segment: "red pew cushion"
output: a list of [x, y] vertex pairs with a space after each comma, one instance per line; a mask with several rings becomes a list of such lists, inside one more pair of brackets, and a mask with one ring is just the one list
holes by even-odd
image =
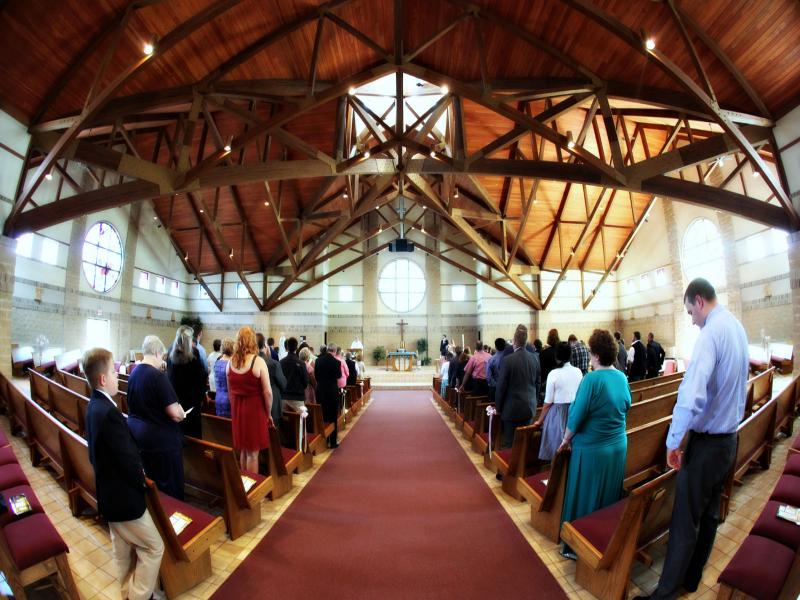
[[166, 515], [167, 519], [176, 512], [179, 512], [191, 519], [191, 523], [178, 535], [178, 541], [184, 546], [209, 525], [215, 518], [214, 516], [161, 492], [158, 492], [160, 501]]
[[792, 449], [800, 451], [800, 436], [798, 436], [795, 440], [792, 445]]
[[745, 593], [759, 600], [771, 600], [778, 597], [784, 582], [790, 570], [795, 553], [781, 543], [756, 535], [750, 535], [744, 541], [728, 565], [719, 577], [719, 581]]
[[0, 466], [5, 465], [18, 463], [16, 456], [10, 446], [6, 446], [4, 447], [0, 447]]
[[528, 484], [539, 496], [543, 498], [546, 492], [547, 486], [544, 482], [544, 480], [549, 480], [550, 475], [550, 471], [544, 471], [546, 472], [541, 472], [525, 479]]
[[[789, 453], [786, 464], [783, 471], [784, 474], [788, 474], [800, 477], [800, 454]], [[798, 442], [800, 442], [800, 436], [798, 436]]]
[[[27, 485], [23, 485], [5, 489], [0, 492], [5, 500], [7, 510], [0, 514], [0, 527], [4, 527], [14, 521], [44, 512], [41, 504], [31, 487]], [[21, 515], [15, 515], [11, 509], [10, 502], [10, 498], [23, 493], [27, 498], [31, 506], [32, 510]]]
[[69, 551], [67, 546], [45, 513], [38, 513], [13, 522], [4, 527], [3, 531], [13, 559], [19, 569], [24, 570], [47, 559]]
[[769, 499], [792, 505], [796, 507], [800, 507], [800, 477], [788, 474], [781, 476]]
[[512, 449], [505, 449], [494, 452], [494, 453], [507, 467], [509, 463], [512, 453]]
[[20, 485], [27, 485], [28, 481], [22, 469], [17, 463], [0, 466], [0, 489], [4, 489]]
[[782, 503], [770, 499], [749, 533], [780, 542], [795, 551], [800, 547], [800, 527], [788, 521], [781, 519], [776, 516], [778, 508]]
[[578, 519], [572, 522], [572, 526], [592, 544], [600, 553], [604, 553], [618, 524], [622, 517], [627, 500], [623, 499], [610, 505]]
[[282, 446], [281, 451], [283, 463], [286, 464], [290, 461], [298, 454], [298, 450], [287, 448]]

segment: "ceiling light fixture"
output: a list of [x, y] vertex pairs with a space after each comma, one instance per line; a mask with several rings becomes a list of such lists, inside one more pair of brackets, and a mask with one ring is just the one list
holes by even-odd
[[354, 96], [356, 93], [356, 88], [354, 87], [350, 87], [348, 91], [348, 92], [350, 96]]
[[754, 170], [753, 173], [753, 177], [760, 177], [760, 173], [759, 172]]
[[53, 178], [52, 171], [48, 171], [45, 176], [45, 179], [49, 181], [51, 181]]
[[187, 262], [188, 262], [189, 258], [188, 251], [184, 256], [184, 261]]
[[154, 221], [157, 221], [158, 219], [157, 215], [156, 217], [155, 215], [153, 218]]
[[346, 189], [343, 192], [343, 198], [346, 199], [348, 198], [348, 193]]
[[365, 159], [370, 157], [370, 153], [369, 149], [366, 149], [363, 155]]
[[456, 199], [460, 198], [459, 197], [459, 192], [457, 187], [455, 187], [454, 196], [452, 196]]
[[569, 149], [573, 149], [576, 145], [571, 131], [567, 131], [567, 145]]
[[449, 87], [447, 84], [443, 84], [440, 89], [443, 95], [447, 95], [449, 92]]
[[229, 254], [229, 258], [232, 259], [234, 258], [234, 252], [232, 248], [231, 249]]
[[154, 54], [155, 50], [155, 45], [154, 41], [152, 41], [144, 43], [143, 47], [143, 51], [146, 56], [151, 56]]
[[200, 208], [202, 209], [199, 209], [199, 211], [201, 214], [204, 213], [204, 209]]
[[431, 149], [430, 152], [430, 157], [432, 158], [436, 158], [436, 153], [435, 149]]
[[653, 38], [648, 38], [645, 43], [646, 48], [650, 51], [654, 50], [656, 46], [655, 41]]
[[264, 204], [265, 206], [269, 206], [270, 205], [269, 201], [265, 201]]
[[228, 139], [227, 143], [224, 145], [223, 149], [226, 153], [230, 153], [232, 149], [232, 143], [233, 137], [231, 134]]

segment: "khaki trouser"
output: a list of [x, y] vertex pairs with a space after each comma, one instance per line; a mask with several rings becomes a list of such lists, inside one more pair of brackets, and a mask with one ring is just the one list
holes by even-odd
[[113, 556], [116, 564], [118, 581], [120, 582], [122, 598], [132, 600], [148, 600], [152, 595], [163, 598], [163, 593], [157, 590], [159, 570], [164, 549], [163, 541], [148, 511], [145, 511], [141, 517], [130, 521], [109, 523], [112, 544]]

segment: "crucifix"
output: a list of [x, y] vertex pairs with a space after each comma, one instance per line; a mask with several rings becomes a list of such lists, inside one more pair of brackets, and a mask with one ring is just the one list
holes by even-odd
[[401, 343], [400, 348], [404, 350], [405, 350], [404, 337], [404, 327], [410, 323], [406, 322], [401, 318], [401, 322], [395, 323], [400, 327]]

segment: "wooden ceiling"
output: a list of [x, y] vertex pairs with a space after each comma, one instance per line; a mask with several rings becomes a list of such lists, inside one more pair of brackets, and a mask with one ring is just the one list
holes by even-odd
[[[237, 272], [259, 309], [273, 308], [315, 284], [336, 271], [319, 269], [325, 259], [342, 254], [350, 265], [384, 248], [399, 228], [401, 195], [410, 209], [404, 219], [419, 247], [449, 262], [451, 250], [464, 251], [482, 265], [471, 273], [535, 308], [549, 306], [555, 291], [543, 299], [536, 276], [532, 289], [519, 275], [573, 269], [599, 274], [601, 280], [583, 298], [587, 307], [607, 276], [616, 269], [656, 197], [666, 197], [727, 211], [776, 227], [798, 229], [772, 135], [775, 120], [800, 102], [800, 4], [794, 1], [558, 0], [537, 1], [391, 0], [274, 1], [238, 0], [100, 0], [96, 2], [29, 0], [0, 8], [0, 105], [28, 125], [33, 136], [14, 210], [4, 226], [7, 236], [46, 227], [85, 213], [131, 202], [152, 201], [186, 268], [203, 284], [210, 273]], [[282, 280], [276, 289], [253, 290], [246, 277], [260, 271]], [[379, 115], [368, 108], [382, 77], [390, 78]], [[59, 179], [56, 198], [46, 197], [40, 186], [47, 174]], [[408, 97], [426, 93], [435, 103], [424, 115]], [[151, 57], [142, 52], [147, 41], [156, 47]], [[406, 106], [397, 124], [393, 107]], [[209, 290], [220, 310], [225, 300]]]

